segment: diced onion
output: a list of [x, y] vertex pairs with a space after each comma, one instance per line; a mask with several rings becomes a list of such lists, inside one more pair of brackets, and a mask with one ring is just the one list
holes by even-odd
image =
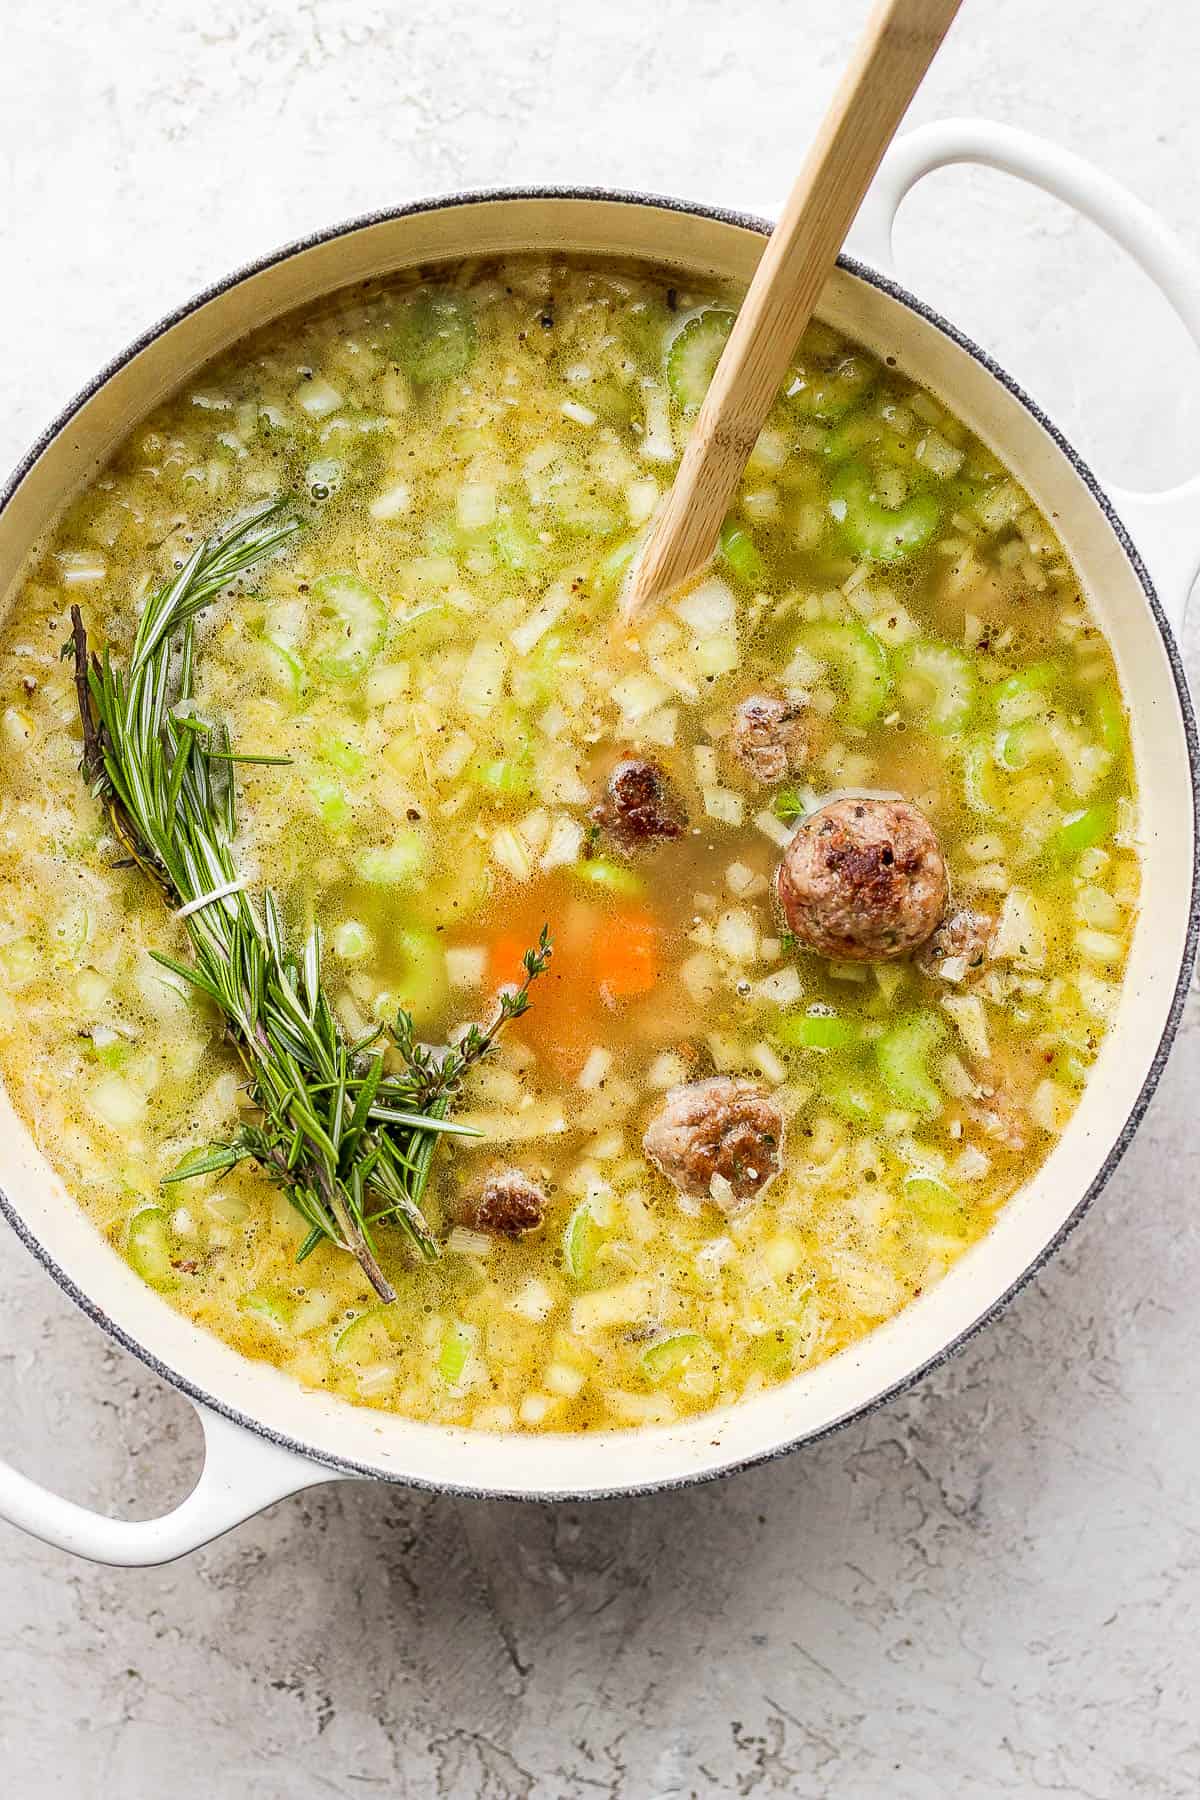
[[704, 788], [702, 793], [706, 814], [721, 823], [737, 827], [743, 823], [745, 808], [744, 798], [733, 790], [718, 786]]
[[692, 752], [697, 782], [703, 788], [716, 786], [719, 780], [717, 756], [714, 747], [704, 744], [697, 744]]
[[466, 532], [481, 530], [493, 523], [496, 515], [496, 491], [492, 485], [478, 482], [466, 482], [459, 488], [456, 500], [456, 513], [459, 526]]
[[555, 1293], [544, 1281], [535, 1277], [527, 1282], [509, 1304], [509, 1310], [533, 1322], [542, 1322], [548, 1317], [555, 1304]]
[[488, 1234], [459, 1225], [454, 1227], [447, 1237], [446, 1246], [449, 1252], [481, 1258], [489, 1257], [493, 1249], [495, 1240]]
[[569, 865], [578, 861], [582, 850], [584, 835], [583, 827], [578, 821], [564, 814], [554, 815], [545, 847], [540, 858], [541, 866], [545, 869]]
[[764, 809], [755, 814], [753, 822], [758, 829], [775, 843], [782, 847], [790, 841], [794, 828], [786, 824], [768, 809]]
[[387, 522], [402, 516], [410, 509], [412, 502], [411, 489], [404, 483], [397, 483], [379, 494], [369, 505], [368, 511], [371, 518], [380, 522]]
[[981, 1060], [987, 1060], [991, 1054], [986, 1016], [983, 1001], [977, 996], [948, 995], [942, 998], [941, 1005], [955, 1023], [970, 1053]]
[[488, 716], [498, 701], [503, 689], [506, 664], [506, 658], [503, 646], [495, 640], [481, 639], [476, 643], [467, 659], [459, 685], [459, 699], [464, 708], [475, 717], [483, 718]]
[[528, 655], [541, 639], [554, 625], [570, 603], [571, 597], [569, 588], [564, 584], [556, 584], [549, 589], [541, 602], [525, 620], [510, 633], [510, 640], [520, 655]]
[[612, 697], [627, 720], [635, 722], [651, 713], [670, 697], [670, 689], [654, 675], [638, 672], [622, 678], [612, 687]]
[[343, 404], [343, 397], [340, 391], [327, 381], [319, 378], [315, 378], [302, 383], [296, 394], [297, 403], [308, 416], [314, 418], [323, 418], [338, 410]]
[[460, 988], [477, 988], [483, 985], [487, 967], [487, 951], [482, 947], [460, 947], [447, 948], [445, 952], [445, 965], [447, 978], [452, 986]]
[[663, 1091], [686, 1083], [688, 1075], [688, 1067], [681, 1057], [674, 1052], [664, 1051], [657, 1056], [651, 1064], [646, 1075], [646, 1086], [657, 1091]]
[[594, 1046], [589, 1053], [578, 1078], [578, 1085], [585, 1091], [592, 1091], [600, 1087], [611, 1069], [613, 1059], [611, 1051], [602, 1046]]
[[772, 1047], [764, 1041], [760, 1041], [751, 1050], [751, 1059], [768, 1081], [775, 1085], [780, 1085], [786, 1080], [787, 1072], [786, 1067]]
[[677, 602], [674, 610], [683, 621], [690, 626], [698, 639], [705, 639], [723, 632], [731, 626], [736, 616], [736, 603], [731, 589], [720, 578], [710, 577]]
[[753, 870], [738, 860], [728, 865], [725, 874], [725, 883], [731, 894], [740, 899], [753, 899], [766, 892], [769, 885], [765, 876]]
[[1040, 1082], [1034, 1092], [1029, 1107], [1031, 1118], [1047, 1132], [1060, 1133], [1068, 1123], [1074, 1109], [1074, 1099], [1069, 1089], [1048, 1078]]
[[659, 498], [659, 485], [652, 477], [628, 482], [626, 489], [626, 502], [631, 524], [637, 528], [645, 523], [653, 513]]
[[528, 850], [516, 831], [506, 825], [493, 834], [491, 842], [492, 856], [499, 866], [519, 881], [523, 882], [528, 880], [532, 871], [532, 866]]
[[733, 908], [723, 913], [717, 921], [714, 932], [714, 939], [717, 949], [735, 963], [746, 964], [754, 962], [757, 958], [759, 934], [757, 923], [753, 913], [748, 908]]
[[781, 969], [774, 971], [756, 984], [755, 993], [759, 999], [772, 1005], [781, 1007], [791, 1005], [802, 996], [803, 986], [800, 974], [794, 965], [788, 965]]
[[647, 380], [643, 385], [645, 412], [645, 428], [640, 447], [641, 456], [649, 461], [670, 463], [676, 460], [676, 448], [671, 427], [670, 407], [666, 392], [655, 382]]

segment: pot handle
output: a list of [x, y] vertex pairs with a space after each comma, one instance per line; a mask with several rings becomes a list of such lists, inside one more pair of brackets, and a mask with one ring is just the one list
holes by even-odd
[[292, 1451], [272, 1443], [207, 1408], [196, 1405], [206, 1439], [204, 1466], [195, 1487], [173, 1511], [154, 1519], [129, 1521], [112, 1518], [60, 1497], [0, 1460], [0, 1516], [51, 1546], [100, 1563], [134, 1568], [166, 1563], [208, 1543], [277, 1500], [334, 1477], [327, 1470]]
[[[1200, 263], [1156, 214], [1121, 184], [1074, 153], [1024, 131], [979, 119], [963, 118], [931, 123], [914, 129], [891, 145], [860, 211], [850, 239], [850, 252], [886, 274], [895, 274], [892, 240], [897, 209], [911, 189], [929, 173], [952, 164], [971, 163], [999, 170], [1038, 187], [1086, 217], [1128, 254], [1157, 286], [1200, 349]], [[1174, 629], [1180, 628], [1191, 588], [1200, 568], [1200, 475], [1169, 489], [1147, 493], [1105, 483], [1108, 493], [1144, 557], [1161, 602]]]

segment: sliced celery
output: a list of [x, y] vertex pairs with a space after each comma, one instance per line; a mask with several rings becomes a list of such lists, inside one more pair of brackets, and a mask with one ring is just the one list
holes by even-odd
[[912, 494], [898, 509], [890, 509], [874, 497], [872, 478], [864, 465], [851, 461], [837, 470], [831, 482], [829, 512], [850, 547], [874, 561], [886, 563], [902, 560], [922, 550], [936, 533], [940, 520], [940, 505], [928, 491]]
[[404, 305], [394, 333], [394, 346], [398, 361], [411, 380], [422, 387], [451, 380], [464, 374], [473, 360], [477, 344], [477, 334], [472, 304], [468, 296], [460, 291], [425, 287]]
[[316, 810], [324, 823], [333, 830], [343, 829], [351, 822], [353, 810], [344, 789], [340, 783], [323, 770], [314, 770], [307, 779], [306, 787], [315, 804]]
[[426, 870], [428, 859], [428, 846], [424, 837], [413, 829], [398, 827], [391, 842], [386, 846], [370, 848], [359, 857], [357, 868], [361, 879], [376, 885], [399, 886], [414, 886]]
[[962, 651], [948, 644], [928, 640], [909, 643], [901, 647], [896, 656], [897, 694], [906, 710], [916, 715], [925, 728], [939, 735], [956, 735], [966, 727], [975, 711], [978, 687], [976, 672], [971, 659]]
[[342, 572], [322, 576], [313, 586], [313, 599], [317, 608], [318, 620], [312, 643], [312, 652], [316, 665], [329, 680], [350, 680], [360, 675], [382, 646], [387, 626], [387, 610], [382, 598], [354, 574]]
[[992, 691], [997, 717], [1002, 725], [1007, 725], [1045, 711], [1049, 703], [1051, 694], [1061, 677], [1062, 671], [1058, 664], [1049, 660], [1040, 660], [1003, 679], [995, 685]]
[[344, 773], [351, 775], [361, 773], [365, 767], [367, 759], [364, 753], [344, 738], [329, 734], [320, 739], [318, 753], [323, 760]]
[[378, 1356], [391, 1346], [392, 1341], [389, 1326], [390, 1315], [386, 1303], [366, 1309], [357, 1315], [335, 1333], [331, 1345], [331, 1359], [338, 1365], [367, 1361]]
[[865, 1123], [874, 1119], [879, 1111], [877, 1095], [869, 1082], [860, 1075], [850, 1074], [822, 1084], [822, 1098], [841, 1116], [852, 1123]]
[[637, 539], [623, 541], [600, 558], [592, 572], [590, 583], [592, 591], [599, 597], [605, 599], [614, 598], [620, 590], [630, 567], [637, 547]]
[[498, 560], [502, 566], [515, 573], [532, 573], [541, 569], [545, 561], [545, 549], [527, 518], [506, 507], [498, 515], [492, 528], [492, 544]]
[[602, 1235], [588, 1202], [584, 1201], [574, 1209], [564, 1231], [563, 1242], [563, 1254], [568, 1276], [581, 1286], [590, 1280], [593, 1272], [596, 1255], [602, 1241]]
[[961, 1237], [965, 1230], [964, 1208], [960, 1199], [947, 1184], [935, 1177], [926, 1174], [912, 1173], [904, 1178], [904, 1198], [925, 1230], [937, 1235]]
[[723, 562], [736, 579], [747, 587], [758, 588], [765, 582], [767, 574], [766, 565], [751, 537], [744, 528], [731, 520], [727, 520], [720, 531], [719, 552]]
[[439, 1376], [448, 1387], [454, 1388], [461, 1382], [474, 1347], [475, 1334], [468, 1326], [460, 1322], [453, 1322], [444, 1337], [438, 1357], [437, 1368]]
[[1002, 808], [997, 788], [996, 768], [991, 739], [983, 734], [972, 738], [962, 748], [962, 771], [963, 793], [969, 807], [982, 818], [995, 819], [1002, 816]]
[[284, 1332], [290, 1328], [294, 1308], [287, 1297], [272, 1289], [254, 1289], [243, 1295], [239, 1303], [241, 1311], [259, 1319], [277, 1331]]
[[444, 952], [440, 938], [433, 932], [418, 926], [408, 926], [395, 932], [389, 941], [401, 965], [397, 985], [399, 1001], [412, 1016], [418, 1029], [430, 1024], [447, 1002], [449, 991]]
[[1101, 802], [1087, 808], [1068, 814], [1050, 840], [1048, 850], [1051, 857], [1062, 864], [1073, 862], [1083, 851], [1101, 843], [1112, 835], [1115, 824], [1115, 808], [1111, 802]]
[[784, 823], [795, 823], [804, 816], [808, 809], [799, 790], [791, 785], [777, 790], [771, 802], [773, 812]]
[[688, 320], [671, 340], [666, 357], [666, 373], [668, 384], [675, 399], [686, 412], [693, 412], [700, 407], [736, 316], [732, 311], [714, 308], [706, 310]]
[[178, 1285], [176, 1274], [172, 1266], [170, 1241], [166, 1215], [160, 1207], [146, 1206], [134, 1213], [128, 1223], [126, 1249], [127, 1259], [137, 1274], [150, 1285], [163, 1292]]
[[803, 627], [797, 637], [798, 647], [830, 669], [842, 691], [845, 703], [844, 716], [848, 723], [864, 727], [880, 716], [887, 702], [892, 686], [887, 657], [882, 644], [858, 622], [817, 621]]
[[633, 897], [642, 895], [645, 891], [645, 883], [642, 877], [628, 866], [604, 857], [592, 857], [569, 866], [568, 873], [578, 880], [621, 896]]
[[800, 361], [784, 385], [784, 398], [793, 409], [804, 416], [828, 422], [839, 420], [867, 394], [878, 376], [878, 366], [872, 359], [857, 352], [851, 352], [838, 360], [832, 368], [823, 369], [817, 364]]
[[995, 741], [995, 758], [1001, 768], [1013, 772], [1022, 770], [1054, 752], [1054, 743], [1044, 720], [1035, 716], [1022, 719], [1010, 726], [1003, 727], [998, 731]]
[[927, 1064], [933, 1051], [946, 1035], [946, 1027], [939, 1015], [928, 1010], [905, 1016], [876, 1041], [875, 1052], [880, 1075], [892, 1096], [900, 1105], [927, 1118], [935, 1117], [942, 1110], [942, 1094], [929, 1075]]
[[265, 637], [258, 642], [262, 660], [273, 684], [288, 694], [298, 704], [304, 700], [308, 691], [308, 678], [302, 663], [293, 652], [272, 639]]
[[714, 1354], [712, 1344], [700, 1333], [685, 1330], [672, 1333], [650, 1344], [641, 1354], [640, 1365], [645, 1378], [655, 1386], [679, 1377], [693, 1361], [699, 1358], [711, 1358]]
[[859, 1026], [855, 1021], [843, 1018], [831, 1012], [812, 1009], [805, 1011], [786, 1014], [776, 1021], [772, 1034], [785, 1046], [823, 1052], [848, 1049], [859, 1042]]

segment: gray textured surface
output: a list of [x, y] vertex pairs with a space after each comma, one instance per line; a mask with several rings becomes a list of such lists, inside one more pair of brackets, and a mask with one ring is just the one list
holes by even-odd
[[[0, 1527], [0, 1727], [6, 1792], [18, 1797], [306, 1800], [377, 1793], [519, 1800], [731, 1795], [1185, 1797], [1200, 1789], [1195, 1610], [1200, 1597], [1200, 1447], [1196, 1423], [1200, 1016], [1195, 1004], [1158, 1098], [1126, 1163], [1067, 1250], [1000, 1321], [919, 1391], [812, 1451], [696, 1493], [552, 1512], [341, 1485], [283, 1504], [208, 1551], [163, 1572], [111, 1573], [75, 1563]], [[474, 0], [456, 9], [217, 0], [198, 10], [165, 0], [8, 0], [0, 80], [1, 460], [7, 465], [66, 396], [143, 324], [213, 275], [268, 246], [354, 211], [460, 185], [531, 180], [613, 182], [753, 206], [783, 192], [864, 7], [777, 0], [490, 6]], [[898, 234], [904, 272], [1011, 365], [1103, 467], [1149, 483], [1187, 472], [1198, 419], [1195, 357], [1139, 280], [1056, 207], [997, 179], [947, 174], [911, 201]], [[968, 2], [917, 114], [981, 111], [1055, 136], [1119, 173], [1194, 240], [1200, 16], [1181, 6]], [[0, 1238], [0, 1450], [80, 1500], [145, 1517], [185, 1491], [200, 1453], [188, 1407], [97, 1334], [6, 1235]]]

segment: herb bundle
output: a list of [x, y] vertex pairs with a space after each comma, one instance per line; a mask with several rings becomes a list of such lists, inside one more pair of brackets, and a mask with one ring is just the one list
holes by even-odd
[[174, 1182], [254, 1160], [309, 1224], [299, 1259], [327, 1238], [354, 1256], [382, 1300], [396, 1296], [378, 1261], [375, 1233], [385, 1223], [402, 1229], [419, 1255], [432, 1260], [439, 1250], [421, 1207], [436, 1146], [443, 1134], [476, 1135], [446, 1116], [469, 1069], [489, 1053], [503, 1024], [528, 1009], [530, 986], [550, 962], [548, 932], [524, 956], [524, 982], [500, 995], [491, 1023], [471, 1025], [456, 1046], [435, 1050], [417, 1042], [412, 1019], [402, 1008], [394, 1024], [353, 1043], [341, 1032], [321, 980], [321, 933], [315, 925], [297, 952], [288, 948], [277, 898], [268, 889], [256, 907], [238, 877], [233, 848], [237, 830], [234, 765], [288, 759], [237, 755], [223, 726], [205, 722], [194, 710], [195, 620], [200, 611], [256, 563], [278, 551], [300, 527], [287, 502], [277, 499], [199, 545], [183, 568], [147, 600], [126, 667], [90, 653], [80, 610], [72, 607], [73, 634], [63, 653], [73, 656], [84, 743], [81, 769], [131, 858], [156, 881], [186, 927], [193, 955], [187, 963], [156, 953], [156, 959], [216, 1005], [244, 1066], [255, 1113], [229, 1141], [192, 1152], [165, 1180]]

